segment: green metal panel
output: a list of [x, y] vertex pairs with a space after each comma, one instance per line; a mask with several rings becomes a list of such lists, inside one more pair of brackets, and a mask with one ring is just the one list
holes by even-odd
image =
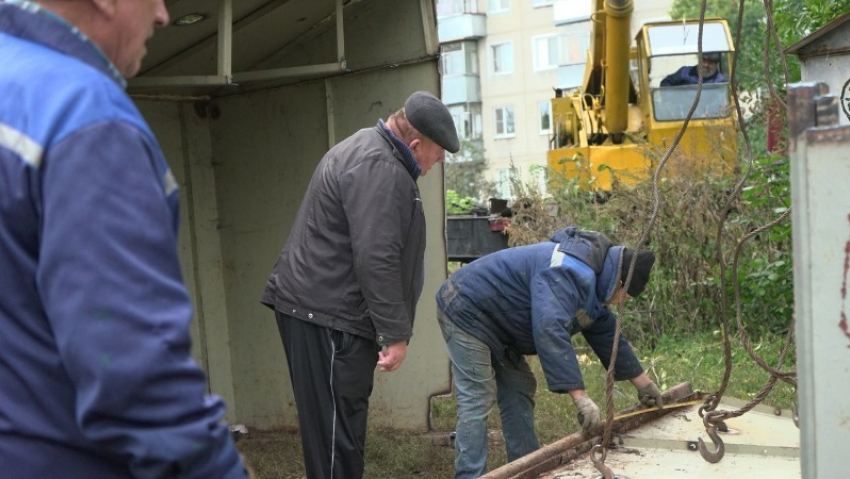
[[327, 123], [324, 86], [319, 82], [227, 98], [219, 103], [220, 117], [211, 122], [220, 217], [219, 230], [221, 239], [228, 318], [232, 326], [230, 336], [237, 420], [251, 426], [266, 428], [295, 425], [297, 421], [282, 346], [272, 311], [258, 302], [278, 254], [286, 238], [314, 168], [327, 148]]
[[197, 115], [193, 102], [141, 101], [137, 104], [151, 126], [159, 142], [180, 187], [181, 211], [181, 225], [178, 245], [184, 279], [195, 307], [195, 319], [191, 325], [194, 358], [207, 371], [210, 391], [222, 396], [229, 406], [228, 417], [234, 418], [234, 387], [231, 364], [230, 335], [226, 304], [218, 229], [218, 212], [212, 162], [212, 153], [208, 119]]
[[850, 126], [838, 126], [838, 100], [823, 82], [790, 84], [788, 94], [789, 151], [791, 163], [792, 220], [794, 264], [794, 298], [795, 308], [800, 432], [802, 451], [802, 477], [808, 479], [846, 476], [846, 445], [850, 438], [850, 366], [850, 332], [848, 328], [847, 283], [850, 266], [850, 198], [845, 191], [850, 175], [850, 162], [846, 153], [850, 143]]
[[[438, 80], [434, 61], [399, 68], [383, 69], [297, 86], [233, 97], [220, 101], [220, 117], [212, 122], [220, 217], [220, 229], [233, 363], [237, 420], [263, 429], [297, 424], [285, 361], [272, 312], [257, 302], [267, 277], [284, 242], [314, 168], [328, 147], [361, 128], [371, 126], [380, 118], [386, 118], [413, 91], [426, 88], [434, 92]], [[397, 373], [377, 375], [371, 424], [424, 430], [427, 426], [428, 396], [449, 390], [448, 364], [436, 322], [433, 295], [446, 274], [443, 229], [442, 171], [437, 169], [420, 181], [429, 226], [425, 291], [419, 308], [414, 337], [405, 365]]]
[[[409, 94], [419, 89], [439, 93], [433, 4], [429, 1], [363, 0], [346, 9], [346, 50], [353, 73], [294, 85], [226, 92], [228, 96], [209, 100], [194, 98], [154, 100], [140, 99], [136, 101], [157, 136], [181, 187], [181, 232], [179, 246], [185, 279], [197, 310], [192, 327], [195, 357], [208, 373], [211, 391], [225, 397], [230, 421], [268, 430], [298, 424], [284, 354], [272, 311], [258, 303], [268, 276], [285, 240], [315, 166], [329, 147], [359, 129], [371, 126], [401, 106]], [[394, 373], [377, 373], [370, 423], [379, 426], [426, 430], [430, 396], [450, 390], [448, 359], [435, 318], [434, 293], [446, 275], [442, 168], [436, 168], [419, 181], [428, 225], [425, 288], [418, 309], [414, 335], [404, 366]], [[313, 61], [323, 56], [331, 35], [300, 43], [295, 49]], [[263, 65], [269, 68], [286, 66], [282, 56]]]
[[[446, 258], [444, 238], [444, 205], [442, 168], [434, 168], [419, 183], [426, 215], [427, 235], [425, 286], [417, 311], [417, 317], [407, 357], [401, 369], [392, 373], [376, 373], [376, 384], [371, 403], [370, 423], [377, 426], [425, 430], [427, 426], [429, 396], [449, 390], [449, 366], [444, 344], [436, 319], [435, 293], [446, 276]], [[402, 104], [409, 94], [417, 90], [428, 90], [436, 94], [439, 80], [434, 62], [428, 62], [399, 68], [376, 70], [363, 75], [339, 77], [328, 81], [329, 96], [334, 114], [334, 136], [337, 142], [362, 127], [373, 125], [379, 117], [385, 118]]]

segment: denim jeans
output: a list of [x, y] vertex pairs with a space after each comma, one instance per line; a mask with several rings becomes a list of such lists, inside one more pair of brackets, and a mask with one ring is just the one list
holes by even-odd
[[455, 479], [473, 479], [486, 473], [488, 435], [487, 420], [497, 401], [499, 406], [508, 459], [512, 461], [538, 449], [539, 445], [534, 428], [534, 396], [536, 389], [536, 380], [525, 359], [519, 355], [513, 359], [505, 358], [504, 364], [493, 364], [490, 348], [475, 337], [456, 327], [451, 320], [438, 310], [438, 319], [451, 361], [454, 386], [457, 397], [457, 420], [455, 442]]

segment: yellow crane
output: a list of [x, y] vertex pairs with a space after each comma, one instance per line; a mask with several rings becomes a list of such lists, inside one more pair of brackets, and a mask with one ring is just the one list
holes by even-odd
[[[614, 181], [613, 172], [622, 184], [631, 185], [651, 177], [654, 171], [653, 157], [660, 158], [682, 126], [697, 93], [698, 85], [662, 86], [662, 80], [684, 68], [698, 68], [699, 21], [671, 21], [646, 23], [639, 30], [632, 48], [630, 27], [634, 5], [633, 0], [592, 0], [592, 32], [582, 88], [566, 92], [556, 91], [556, 97], [552, 99], [553, 136], [548, 155], [550, 169], [577, 180], [584, 189], [610, 190]], [[715, 58], [720, 75], [704, 79], [699, 104], [677, 149], [678, 155], [669, 168], [671, 174], [684, 169], [717, 172], [727, 171], [732, 167], [737, 150], [736, 116], [731, 99], [729, 76], [730, 55], [734, 50], [727, 22], [722, 19], [707, 19], [703, 21], [702, 44], [703, 58]], [[697, 70], [683, 70], [682, 75], [697, 74]]]

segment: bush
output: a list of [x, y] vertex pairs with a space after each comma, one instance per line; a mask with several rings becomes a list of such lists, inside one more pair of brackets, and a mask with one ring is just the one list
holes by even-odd
[[[657, 260], [650, 284], [642, 296], [626, 304], [628, 337], [641, 344], [652, 346], [656, 338], [666, 333], [709, 332], [716, 330], [723, 313], [734, 326], [736, 310], [734, 280], [738, 281], [742, 319], [752, 330], [747, 333], [756, 337], [763, 333], [787, 331], [793, 306], [790, 221], [786, 221], [740, 245], [735, 278], [735, 253], [740, 240], [787, 209], [790, 201], [788, 161], [782, 158], [765, 155], [755, 161], [743, 192], [730, 200], [740, 176], [734, 173], [682, 167], [694, 160], [675, 156], [676, 173], [662, 178], [657, 187], [661, 201], [656, 222], [645, 247], [656, 252]], [[515, 200], [512, 206], [514, 216], [508, 228], [511, 246], [544, 241], [557, 229], [571, 224], [605, 233], [615, 242], [634, 247], [648, 224], [654, 208], [654, 188], [651, 179], [626, 188], [616, 178], [611, 192], [594, 193], [576, 179], [564, 178], [550, 171], [550, 196], [544, 197], [521, 183], [513, 184]], [[662, 152], [646, 151], [655, 164]]]
[[447, 214], [452, 215], [458, 215], [471, 214], [474, 208], [475, 200], [470, 197], [461, 198], [455, 190], [448, 189], [446, 192], [446, 196], [445, 201]]

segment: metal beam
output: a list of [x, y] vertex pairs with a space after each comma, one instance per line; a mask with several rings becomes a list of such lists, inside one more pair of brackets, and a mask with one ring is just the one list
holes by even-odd
[[145, 77], [137, 77], [129, 80], [128, 85], [133, 88], [157, 87], [166, 86], [170, 87], [175, 86], [223, 86], [231, 84], [231, 77], [212, 75], [200, 75], [192, 76], [188, 75], [186, 76]]
[[[213, 35], [197, 43], [193, 46], [166, 60], [142, 72], [144, 75], [155, 74], [163, 69], [170, 67], [176, 63], [180, 63], [185, 59], [208, 47], [217, 41], [217, 35]], [[252, 13], [238, 20], [233, 27], [233, 31], [236, 32], [248, 27], [253, 23], [281, 7], [291, 0], [273, 0]]]
[[[337, 64], [323, 64], [252, 71], [237, 73], [232, 73], [232, 53], [234, 25], [233, 20], [233, 0], [220, 0], [217, 42], [217, 76], [198, 75], [151, 77], [145, 76], [132, 79], [129, 84], [133, 88], [167, 86], [221, 86], [258, 81], [337, 73], [348, 70], [345, 57], [343, 0], [335, 0], [337, 48]], [[278, 0], [268, 4], [262, 9], [237, 22], [236, 30], [246, 27], [264, 15], [284, 5], [289, 0]], [[163, 68], [209, 44], [210, 38], [183, 52], [179, 55], [151, 69], [147, 73]]]
[[129, 80], [129, 86], [133, 88], [185, 86], [193, 87], [237, 85], [243, 83], [316, 75], [340, 73], [345, 71], [339, 63], [327, 63], [322, 64], [252, 71], [237, 73], [228, 76], [216, 75], [145, 77], [137, 77]]
[[425, 43], [426, 52], [430, 55], [436, 55], [439, 51], [439, 43], [434, 10], [435, 2], [431, 0], [421, 0], [420, 3], [423, 25], [423, 32]]
[[345, 57], [344, 28], [343, 19], [344, 21], [343, 8], [343, 0], [336, 0], [336, 28], [337, 50], [337, 59], [341, 70], [346, 70], [347, 68]]
[[330, 73], [338, 73], [342, 71], [340, 64], [334, 63], [322, 64], [294, 67], [290, 67], [235, 73], [233, 76], [234, 83], [239, 83], [255, 81], [270, 80], [310, 75], [314, 75]]
[[[737, 444], [724, 441], [724, 445], [725, 453], [730, 455], [743, 454], [769, 457], [800, 458], [800, 448], [795, 447], [753, 444]], [[622, 442], [616, 446], [621, 447], [634, 448], [647, 450], [656, 449], [662, 449], [688, 451], [692, 451], [698, 454], [697, 443], [694, 441], [688, 441], [654, 438], [649, 438], [631, 437], [627, 435], [621, 436]]]
[[217, 61], [218, 71], [218, 75], [228, 78], [232, 75], [232, 63], [233, 17], [232, 0], [220, 0], [217, 42], [217, 52], [218, 56]]
[[328, 149], [332, 148], [336, 144], [335, 135], [335, 113], [334, 108], [333, 85], [327, 78], [324, 82], [326, 95], [326, 108], [328, 132]]

